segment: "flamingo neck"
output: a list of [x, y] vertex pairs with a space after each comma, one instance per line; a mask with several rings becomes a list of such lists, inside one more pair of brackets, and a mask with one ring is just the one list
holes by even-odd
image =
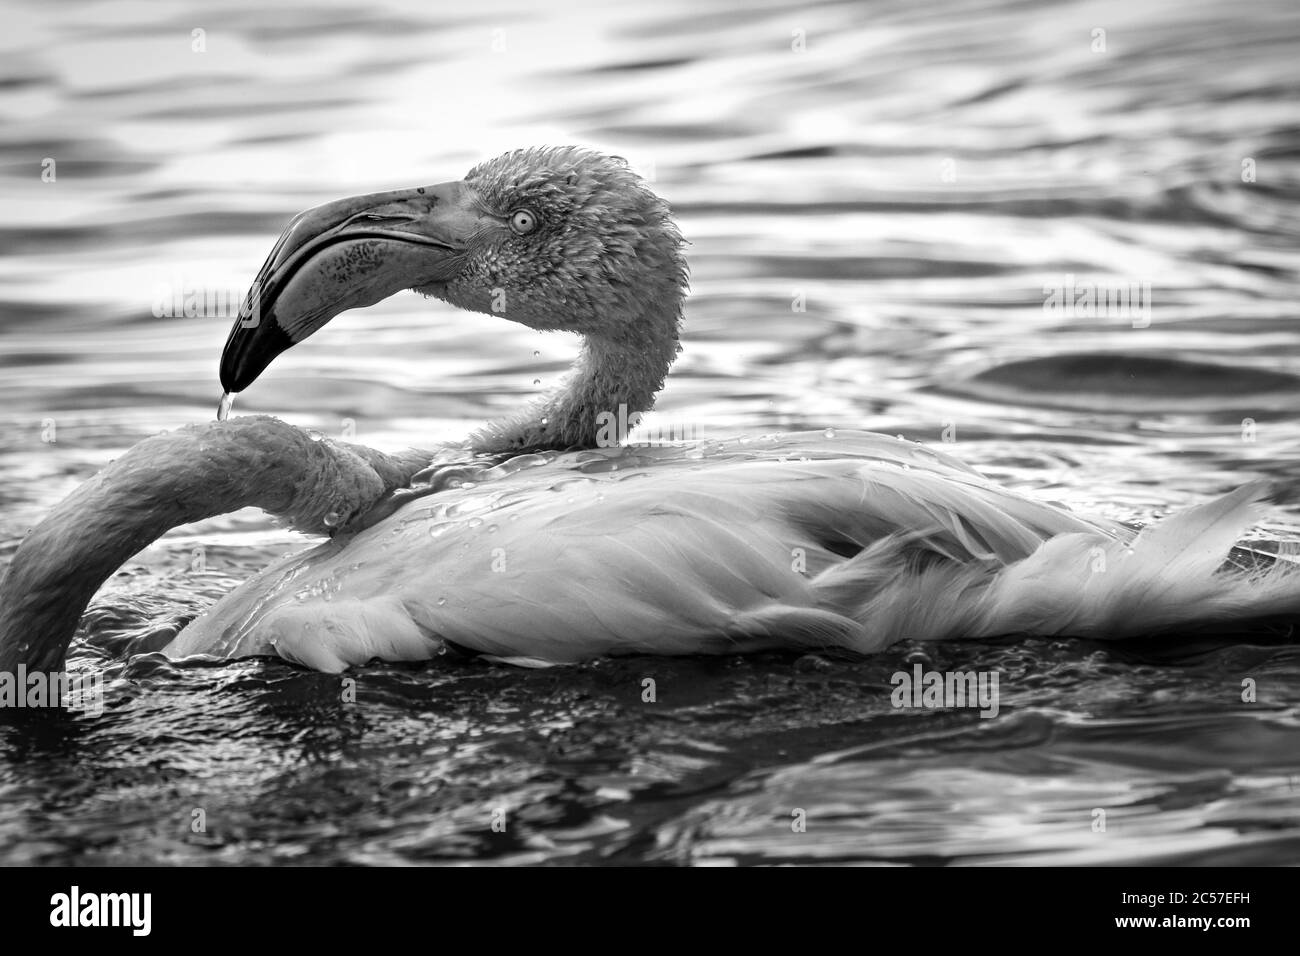
[[428, 461], [429, 452], [412, 451], [395, 457], [361, 446], [314, 440], [308, 433], [273, 418], [256, 416], [185, 428], [141, 441], [58, 505], [22, 542], [0, 584], [0, 672], [14, 672], [20, 663], [30, 671], [60, 670], [82, 612], [101, 584], [133, 555], [172, 528], [249, 506], [261, 507], [303, 531], [327, 534], [401, 486]]
[[[676, 322], [672, 322], [670, 334], [621, 341], [592, 335], [586, 339], [574, 368], [563, 385], [519, 414], [490, 423], [469, 438], [473, 452], [483, 454], [516, 454], [547, 449], [560, 450], [595, 447], [610, 442], [611, 423], [628, 422], [634, 415], [651, 410], [671, 365], [680, 350]], [[625, 436], [616, 434], [614, 443]]]

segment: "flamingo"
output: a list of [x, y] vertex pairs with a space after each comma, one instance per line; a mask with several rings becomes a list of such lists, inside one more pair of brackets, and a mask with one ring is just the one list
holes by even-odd
[[291, 221], [258, 276], [221, 355], [220, 378], [228, 396], [250, 386], [279, 354], [315, 333], [336, 315], [411, 288], [471, 312], [583, 337], [580, 358], [562, 387], [515, 415], [487, 425], [458, 445], [394, 454], [318, 438], [276, 419], [253, 415], [146, 438], [59, 504], [22, 542], [0, 586], [0, 670], [61, 668], [81, 614], [101, 583], [132, 555], [172, 527], [253, 505], [327, 540], [276, 562], [227, 595], [156, 650], [175, 658], [273, 656], [333, 673], [374, 660], [424, 662], [453, 648], [520, 665], [550, 665], [616, 654], [714, 654], [835, 647], [871, 654], [900, 641], [1056, 634], [1107, 639], [1245, 625], [1300, 613], [1298, 566], [1286, 560], [1243, 563], [1233, 545], [1266, 505], [1269, 487], [1257, 481], [1140, 530], [1078, 515], [1000, 486], [948, 455], [893, 437], [856, 431], [814, 432], [638, 447], [608, 436], [610, 417], [649, 411], [677, 353], [687, 279], [682, 238], [665, 203], [622, 161], [586, 148], [520, 149], [475, 167], [462, 181], [343, 199], [309, 210]]

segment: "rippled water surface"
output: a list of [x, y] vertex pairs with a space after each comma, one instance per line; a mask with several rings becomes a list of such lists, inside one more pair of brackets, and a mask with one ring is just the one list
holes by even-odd
[[[1000, 480], [1085, 511], [1141, 522], [1263, 474], [1291, 487], [1300, 453], [1295, 289], [1300, 261], [1300, 7], [1288, 2], [810, 3], [499, 4], [5, 3], [0, 46], [0, 563], [51, 504], [141, 437], [212, 417], [227, 317], [185, 317], [183, 295], [197, 288], [240, 297], [286, 221], [298, 210], [338, 196], [459, 178], [474, 162], [515, 146], [582, 141], [628, 157], [673, 204], [689, 240], [693, 280], [684, 350], [659, 408], [708, 436], [796, 428], [859, 427], [939, 443]], [[182, 623], [272, 558], [304, 544], [251, 510], [178, 530], [137, 557], [99, 593], [73, 646], [72, 664], [109, 670], [108, 710], [0, 724], [0, 861], [15, 862], [1068, 862], [1282, 863], [1300, 852], [1300, 650], [1283, 635], [1136, 645], [1037, 641], [899, 648], [876, 658], [629, 659], [532, 672], [466, 660], [361, 669], [354, 704], [341, 700], [340, 679], [264, 660], [188, 667], [112, 655], [123, 637]], [[577, 345], [407, 295], [339, 318], [239, 399], [239, 413], [260, 412], [387, 449], [451, 439], [555, 383]], [[894, 711], [889, 677], [912, 664], [1000, 673], [1001, 713]], [[1061, 314], [1043, 303], [1067, 280], [1150, 290], [1146, 315]], [[1279, 503], [1259, 538], [1300, 538], [1298, 506]], [[1242, 679], [1256, 681], [1258, 701], [1241, 701]]]

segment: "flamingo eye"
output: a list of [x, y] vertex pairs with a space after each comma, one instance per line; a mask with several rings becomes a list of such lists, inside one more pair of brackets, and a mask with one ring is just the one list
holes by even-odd
[[510, 219], [510, 225], [513, 231], [519, 235], [525, 235], [534, 231], [537, 226], [538, 222], [537, 216], [531, 210], [525, 209], [520, 209], [513, 213]]

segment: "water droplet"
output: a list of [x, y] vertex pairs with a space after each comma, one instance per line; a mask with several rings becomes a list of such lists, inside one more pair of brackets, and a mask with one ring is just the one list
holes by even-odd
[[446, 601], [445, 597], [440, 597], [437, 601], [437, 606], [441, 607], [446, 605]]
[[469, 519], [467, 523], [470, 528], [479, 528], [483, 523], [483, 518], [475, 516]]
[[899, 434], [895, 437], [899, 440], [902, 441], [906, 440], [902, 434]]
[[227, 392], [223, 392], [217, 411], [217, 422], [226, 422], [233, 408], [234, 394]]
[[341, 517], [339, 513], [335, 511], [330, 511], [323, 516], [323, 523], [328, 527], [334, 527], [341, 523]]
[[498, 526], [496, 524], [488, 525], [486, 529], [488, 533], [494, 533], [498, 530]]
[[315, 442], [323, 441], [324, 435], [319, 431], [315, 429], [307, 429], [307, 433], [310, 439]]
[[533, 381], [533, 385], [536, 386], [540, 386], [541, 382], [540, 378], [535, 378]]
[[606, 496], [601, 492], [597, 492], [594, 499], [598, 502], [602, 502]]
[[836, 436], [835, 428], [831, 427], [827, 427], [823, 433], [825, 438], [830, 439], [834, 439]]
[[533, 355], [533, 357], [540, 357], [540, 351], [538, 350], [534, 350]]
[[812, 673], [829, 671], [835, 669], [835, 664], [830, 660], [817, 654], [807, 654], [797, 659], [793, 666], [796, 671], [802, 673]]
[[547, 425], [549, 421], [550, 420], [546, 417], [542, 417], [540, 421], [541, 425]]

